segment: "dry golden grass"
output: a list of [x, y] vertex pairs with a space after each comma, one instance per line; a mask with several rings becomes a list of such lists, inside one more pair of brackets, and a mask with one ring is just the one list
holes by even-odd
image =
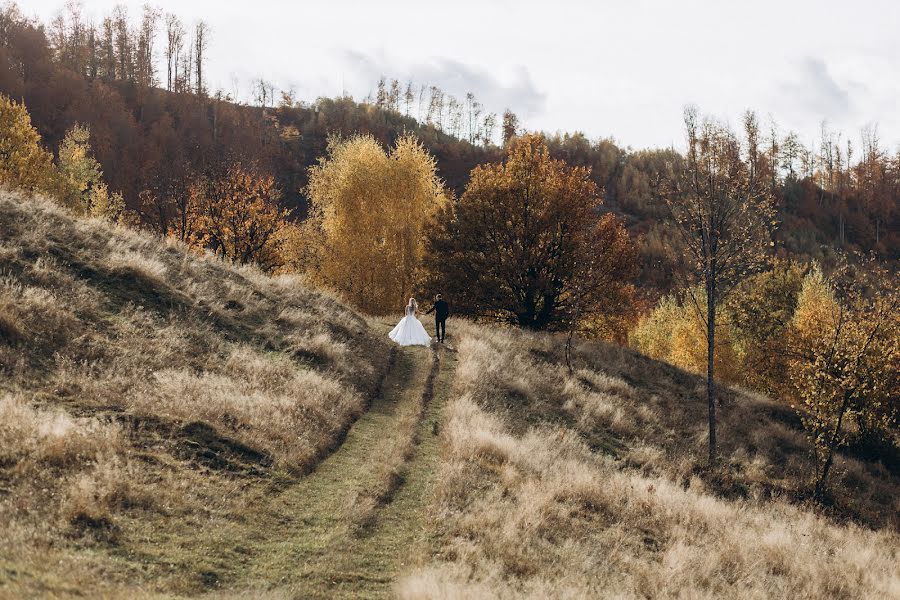
[[[900, 538], [892, 525], [876, 530], [836, 521], [781, 491], [804, 462], [792, 455], [806, 451], [798, 430], [765, 399], [734, 391], [722, 410], [726, 462], [720, 475], [701, 469], [703, 442], [702, 395], [694, 378], [626, 351], [600, 345], [583, 345], [577, 353], [579, 372], [569, 377], [553, 337], [454, 324], [460, 340], [455, 399], [448, 409], [444, 441], [445, 453], [433, 518], [441, 525], [443, 542], [435, 561], [399, 582], [398, 593], [403, 598], [742, 598], [891, 598], [900, 595]], [[897, 490], [897, 481], [887, 474], [883, 486]], [[845, 471], [859, 463], [843, 457]], [[764, 435], [770, 425], [776, 434]]]
[[149, 524], [158, 528], [214, 527], [218, 519], [240, 519], [245, 490], [295, 480], [339, 441], [353, 420], [363, 412], [387, 365], [387, 345], [371, 334], [365, 321], [329, 295], [312, 290], [296, 277], [269, 277], [251, 268], [239, 268], [185, 251], [179, 244], [94, 221], [74, 220], [52, 204], [0, 192], [0, 532], [0, 596], [19, 582], [21, 594], [63, 594], [77, 590], [130, 590], [148, 576], [164, 589], [202, 591], [202, 579], [188, 558], [179, 559], [173, 573], [161, 563], [140, 576], [116, 556], [142, 556], [143, 548], [134, 533]]

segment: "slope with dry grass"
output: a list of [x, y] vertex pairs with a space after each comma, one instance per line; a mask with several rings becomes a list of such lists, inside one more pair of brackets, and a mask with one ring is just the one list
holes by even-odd
[[808, 447], [791, 414], [767, 399], [737, 391], [726, 394], [722, 409], [723, 468], [711, 472], [703, 467], [704, 430], [702, 382], [695, 377], [624, 350], [599, 344], [584, 344], [576, 350], [577, 373], [569, 376], [556, 337], [456, 324], [461, 333], [457, 377], [447, 412], [441, 475], [433, 511], [441, 542], [431, 565], [414, 570], [397, 588], [402, 598], [676, 598], [892, 598], [900, 596], [900, 538], [897, 532], [899, 478], [885, 466], [843, 455], [836, 485], [847, 491], [835, 495], [831, 509], [823, 511], [804, 502], [802, 476], [808, 466]]
[[275, 278], [188, 253], [178, 245], [94, 222], [74, 220], [47, 203], [0, 195], [0, 597], [46, 596], [177, 597], [198, 595], [272, 597], [381, 597], [393, 589], [404, 598], [785, 597], [887, 598], [900, 596], [897, 468], [847, 454], [840, 456], [829, 508], [813, 507], [804, 498], [810, 451], [793, 414], [767, 399], [735, 390], [722, 394], [722, 469], [704, 467], [704, 391], [699, 378], [617, 347], [587, 343], [575, 348], [576, 373], [567, 373], [558, 338], [453, 322], [451, 333], [460, 353], [408, 348], [392, 351], [383, 340], [392, 323], [371, 323], [295, 278]]
[[227, 568], [197, 549], [188, 551], [176, 538], [247, 518], [247, 498], [272, 496], [291, 485], [340, 442], [351, 423], [365, 410], [388, 366], [389, 348], [361, 317], [295, 278], [270, 278], [253, 269], [232, 267], [215, 259], [187, 253], [181, 246], [128, 230], [73, 219], [49, 203], [2, 193], [0, 197], [0, 474], [0, 595], [55, 595], [93, 591], [129, 595], [123, 589], [191, 594], [222, 585]]

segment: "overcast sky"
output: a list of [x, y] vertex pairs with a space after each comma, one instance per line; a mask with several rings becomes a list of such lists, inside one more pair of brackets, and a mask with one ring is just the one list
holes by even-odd
[[[894, 150], [900, 142], [900, 1], [892, 0], [705, 0], [487, 1], [448, 1], [252, 0], [156, 0], [153, 4], [180, 15], [187, 24], [203, 18], [212, 28], [208, 68], [210, 86], [250, 99], [250, 80], [262, 76], [282, 88], [295, 87], [299, 100], [340, 94], [344, 89], [359, 100], [373, 91], [380, 75], [436, 85], [460, 97], [471, 89], [490, 112], [511, 108], [526, 128], [550, 131], [582, 131], [592, 138], [609, 136], [633, 148], [682, 144], [681, 113], [687, 103], [737, 124], [739, 113], [752, 107], [765, 119], [771, 114], [782, 128], [796, 129], [808, 143], [817, 138], [821, 120], [857, 140], [861, 126], [877, 123], [883, 142]], [[63, 0], [19, 0], [25, 13], [47, 20], [62, 6]], [[85, 13], [98, 17], [118, 3], [128, 5], [136, 18], [144, 1], [84, 0]]]

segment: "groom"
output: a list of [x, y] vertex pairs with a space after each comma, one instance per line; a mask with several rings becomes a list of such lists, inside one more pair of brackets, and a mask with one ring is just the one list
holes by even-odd
[[449, 304], [443, 299], [441, 294], [437, 294], [435, 298], [434, 304], [430, 310], [426, 312], [426, 314], [435, 313], [436, 336], [440, 344], [444, 342], [446, 328], [445, 324], [449, 314]]

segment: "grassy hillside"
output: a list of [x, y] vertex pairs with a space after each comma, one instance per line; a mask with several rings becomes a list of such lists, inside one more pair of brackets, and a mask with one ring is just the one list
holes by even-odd
[[203, 549], [186, 550], [171, 540], [174, 535], [196, 536], [247, 516], [249, 498], [288, 487], [341, 440], [350, 425], [368, 406], [388, 365], [390, 350], [359, 315], [294, 278], [269, 278], [250, 268], [234, 268], [217, 260], [187, 253], [180, 247], [135, 232], [71, 218], [49, 203], [22, 199], [4, 192], [0, 197], [0, 527], [0, 595], [62, 594], [89, 590], [151, 589], [190, 592], [204, 589], [217, 582], [216, 566], [203, 563]]
[[714, 474], [704, 469], [704, 397], [700, 379], [622, 349], [587, 343], [576, 350], [577, 373], [568, 375], [559, 338], [456, 324], [461, 333], [457, 378], [446, 416], [442, 470], [433, 507], [433, 521], [439, 524], [441, 543], [431, 564], [406, 577], [398, 587], [402, 598], [698, 598], [891, 598], [900, 594], [900, 538], [897, 534], [900, 480], [882, 466], [842, 456], [831, 517], [803, 503], [798, 477], [808, 470], [808, 448], [793, 418], [784, 408], [764, 398], [735, 391], [726, 396], [721, 412], [723, 472]]
[[792, 412], [769, 399], [737, 390], [723, 390], [720, 417], [722, 470], [705, 468], [705, 399], [702, 379], [615, 346], [586, 342], [575, 347], [575, 374], [567, 373], [559, 337], [451, 321], [447, 348], [391, 348], [385, 338], [394, 320], [368, 320], [295, 278], [275, 278], [187, 252], [177, 244], [92, 221], [75, 220], [51, 204], [3, 192], [0, 203], [0, 597], [187, 597], [347, 598], [398, 596], [405, 598], [785, 597], [888, 598], [900, 595], [900, 476], [895, 463], [864, 460], [848, 451], [839, 456], [828, 507], [806, 501], [809, 447]]

